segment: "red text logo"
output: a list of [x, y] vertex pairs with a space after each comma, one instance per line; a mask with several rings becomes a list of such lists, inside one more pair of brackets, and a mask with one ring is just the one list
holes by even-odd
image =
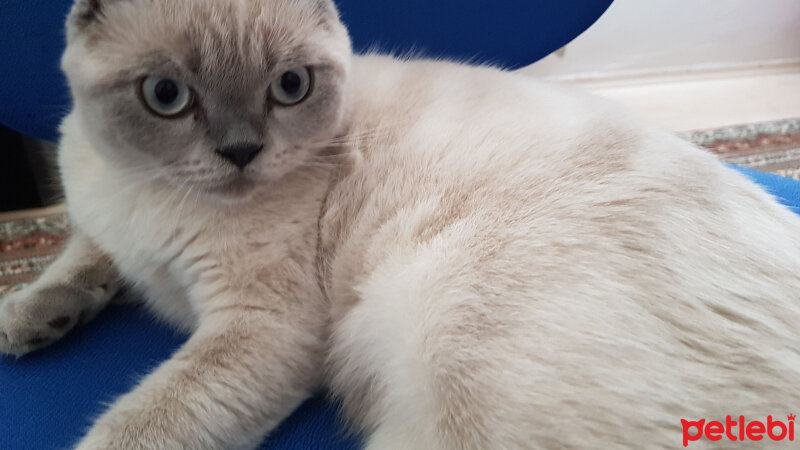
[[735, 420], [730, 416], [726, 416], [724, 423], [719, 421], [708, 421], [704, 419], [693, 421], [681, 419], [683, 434], [683, 446], [686, 447], [692, 442], [705, 438], [711, 441], [718, 441], [724, 439], [732, 441], [760, 441], [766, 439], [774, 441], [794, 441], [795, 437], [794, 430], [795, 414], [788, 414], [786, 422], [774, 420], [772, 416], [768, 416], [766, 423], [757, 420], [746, 422], [744, 416], [740, 416]]

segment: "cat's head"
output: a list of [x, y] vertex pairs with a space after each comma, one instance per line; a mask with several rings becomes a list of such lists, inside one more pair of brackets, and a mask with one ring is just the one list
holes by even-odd
[[62, 63], [73, 93], [75, 111], [90, 142], [111, 165], [124, 171], [156, 174], [176, 186], [194, 186], [203, 191], [234, 197], [257, 185], [276, 180], [303, 165], [327, 141], [341, 132], [351, 51], [348, 35], [331, 0], [77, 0], [67, 22], [68, 45]]

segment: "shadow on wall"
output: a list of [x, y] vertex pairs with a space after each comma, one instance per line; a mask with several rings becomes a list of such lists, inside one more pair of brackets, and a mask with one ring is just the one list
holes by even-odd
[[549, 77], [592, 76], [611, 76], [628, 73], [673, 71], [677, 69], [698, 70], [733, 68], [800, 61], [800, 0], [772, 0], [764, 1], [742, 0], [615, 0], [606, 13], [585, 33], [569, 44], [562, 56], [552, 55], [525, 69], [528, 73]]

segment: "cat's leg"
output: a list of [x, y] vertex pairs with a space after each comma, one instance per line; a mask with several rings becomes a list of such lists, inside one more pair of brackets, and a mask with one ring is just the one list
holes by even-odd
[[[357, 288], [363, 298], [337, 325], [333, 332], [330, 353], [331, 391], [342, 399], [344, 408], [357, 428], [366, 430], [365, 443], [368, 450], [507, 448], [501, 442], [489, 443], [483, 433], [482, 414], [494, 404], [470, 400], [469, 394], [480, 391], [490, 398], [497, 378], [485, 374], [487, 358], [480, 349], [489, 324], [474, 320], [471, 310], [464, 311], [458, 306], [480, 300], [474, 293], [446, 280], [448, 268], [424, 257], [415, 262], [384, 263]], [[486, 311], [476, 307], [474, 314], [487, 322]], [[462, 367], [457, 362], [468, 360]]]
[[199, 329], [175, 355], [143, 380], [135, 390], [119, 399], [96, 423], [77, 448], [84, 449], [131, 449], [135, 448], [186, 449], [249, 449], [260, 444], [267, 432], [276, 426], [310, 395], [319, 382], [323, 339], [320, 326], [319, 334], [307, 328], [308, 314], [293, 320], [265, 308], [243, 307], [229, 307], [201, 318]]
[[109, 301], [119, 289], [119, 277], [108, 256], [80, 232], [76, 230], [65, 250], [45, 271], [38, 280], [21, 290], [0, 299], [0, 353], [22, 355], [46, 346], [59, 339], [76, 325], [91, 320]]
[[[495, 297], [497, 304], [490, 304], [484, 293], [478, 290], [470, 272], [451, 262], [466, 259], [457, 249], [447, 252], [436, 246], [428, 251], [420, 250], [407, 257], [400, 253], [375, 269], [357, 289], [362, 299], [338, 323], [332, 334], [330, 354], [330, 388], [341, 399], [351, 421], [366, 434], [367, 450], [440, 449], [532, 448], [530, 441], [516, 439], [526, 436], [533, 426], [528, 399], [518, 392], [535, 392], [534, 384], [538, 380], [535, 360], [520, 357], [531, 337], [524, 334], [531, 322], [512, 294]], [[553, 441], [547, 448], [564, 448]]]

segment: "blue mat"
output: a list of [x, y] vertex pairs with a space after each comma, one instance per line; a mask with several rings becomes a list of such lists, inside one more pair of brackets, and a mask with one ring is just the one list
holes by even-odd
[[768, 173], [736, 166], [731, 166], [765, 188], [769, 192], [777, 198], [779, 202], [786, 206], [796, 214], [800, 214], [800, 182], [792, 179], [783, 177]]

